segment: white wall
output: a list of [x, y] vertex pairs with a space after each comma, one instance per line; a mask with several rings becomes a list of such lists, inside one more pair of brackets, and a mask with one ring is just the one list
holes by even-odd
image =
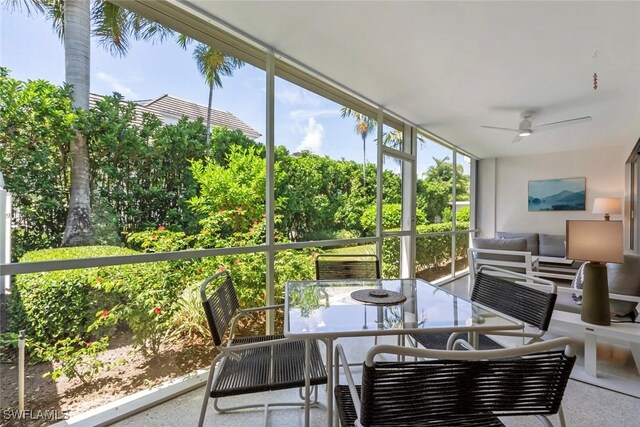
[[[480, 236], [490, 236], [496, 231], [525, 232], [533, 232], [565, 235], [565, 220], [570, 219], [597, 219], [603, 216], [591, 213], [594, 197], [624, 197], [625, 164], [628, 154], [625, 146], [611, 147], [519, 157], [509, 157], [481, 160], [479, 168], [479, 210], [485, 209], [478, 214], [482, 220], [478, 224], [481, 229]], [[550, 179], [586, 177], [586, 211], [528, 212], [528, 181]], [[491, 176], [495, 175], [495, 215], [491, 219]], [[612, 219], [622, 219], [622, 215], [612, 215]], [[495, 162], [495, 172], [492, 171], [491, 162]]]
[[478, 161], [477, 183], [476, 226], [479, 230], [478, 236], [485, 237], [492, 237], [495, 235], [496, 199], [496, 167], [497, 163], [495, 158], [483, 159]]

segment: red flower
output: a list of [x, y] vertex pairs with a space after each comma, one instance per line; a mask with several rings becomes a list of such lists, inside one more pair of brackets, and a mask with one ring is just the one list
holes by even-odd
[[96, 279], [96, 282], [101, 283], [105, 280], [101, 277], [99, 275]]
[[225, 271], [225, 267], [224, 266], [220, 266], [218, 270], [220, 272], [221, 272]]
[[165, 227], [161, 225], [157, 227], [157, 230], [160, 231], [164, 231], [165, 229]]
[[160, 307], [156, 306], [153, 311], [155, 315], [159, 315], [161, 313], [162, 309]]
[[249, 230], [249, 233], [253, 233], [254, 230], [252, 226]]
[[237, 207], [236, 210], [238, 212], [243, 212], [243, 209], [241, 207]]
[[253, 224], [253, 226], [257, 226], [259, 224], [258, 221], [254, 221]]
[[86, 342], [87, 347], [91, 347], [94, 343], [92, 342]]
[[274, 233], [274, 239], [278, 239], [280, 238], [280, 234], [276, 233], [275, 235]]
[[219, 210], [218, 213], [220, 215], [224, 213], [224, 211], [223, 210]]
[[103, 310], [100, 315], [101, 318], [105, 318], [105, 317], [109, 316], [110, 312], [107, 310]]

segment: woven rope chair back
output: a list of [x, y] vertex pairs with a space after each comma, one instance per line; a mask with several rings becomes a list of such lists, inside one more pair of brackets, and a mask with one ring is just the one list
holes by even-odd
[[361, 425], [395, 425], [414, 426], [423, 425], [452, 426], [454, 418], [487, 415], [503, 416], [514, 415], [547, 415], [557, 413], [576, 357], [567, 357], [563, 351], [552, 351], [505, 359], [452, 361], [454, 360], [432, 360], [417, 362], [379, 362], [370, 367], [363, 365], [361, 400]]
[[[239, 301], [229, 273], [225, 271], [221, 271], [206, 279], [201, 285], [200, 290], [203, 307], [205, 313], [215, 346], [221, 345], [222, 340], [231, 320], [239, 307]], [[214, 289], [209, 295], [208, 288]]]
[[377, 279], [381, 278], [379, 261], [376, 255], [318, 255], [315, 262], [316, 266], [316, 280], [339, 279]]
[[554, 308], [557, 295], [535, 289], [478, 271], [472, 293], [471, 300], [485, 305], [497, 311], [508, 315], [537, 328], [542, 331], [547, 331]]

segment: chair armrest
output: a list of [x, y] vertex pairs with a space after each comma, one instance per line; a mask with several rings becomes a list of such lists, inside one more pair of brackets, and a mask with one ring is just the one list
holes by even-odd
[[244, 309], [242, 309], [238, 310], [242, 313], [248, 313], [252, 312], [270, 310], [280, 308], [284, 308], [284, 304], [277, 304], [273, 305], [263, 306]]
[[351, 371], [349, 367], [349, 364], [341, 344], [337, 344], [335, 350], [334, 364], [335, 364], [334, 370], [335, 380], [335, 384], [339, 386], [339, 372], [340, 364], [342, 363], [343, 368], [351, 396], [357, 416], [357, 419], [360, 419], [361, 411], [361, 403]]
[[542, 341], [525, 346], [494, 350], [481, 350], [461, 351], [429, 349], [420, 349], [409, 347], [396, 346], [384, 344], [372, 347], [367, 353], [365, 363], [369, 366], [373, 366], [373, 360], [377, 354], [391, 354], [412, 357], [421, 357], [435, 359], [468, 360], [478, 360], [522, 356], [522, 355], [551, 350], [565, 345], [565, 353], [570, 357], [575, 356], [575, 339], [567, 337], [560, 337], [546, 341]]
[[229, 334], [229, 339], [228, 346], [232, 341], [235, 334], [235, 330], [237, 323], [240, 318], [247, 317], [253, 317], [253, 313], [258, 311], [262, 311], [271, 310], [284, 307], [284, 304], [276, 304], [278, 305], [273, 305], [243, 309], [240, 309], [238, 313], [232, 320], [231, 326]]
[[463, 347], [467, 350], [475, 350], [477, 349], [466, 340], [461, 338], [456, 340], [455, 340], [451, 348], [451, 350], [456, 350], [456, 346]]
[[292, 340], [288, 338], [280, 338], [276, 339], [258, 342], [247, 344], [231, 345], [231, 340], [228, 341], [227, 345], [223, 348], [228, 350], [232, 352], [235, 351], [239, 351], [256, 348], [265, 347], [291, 342]]

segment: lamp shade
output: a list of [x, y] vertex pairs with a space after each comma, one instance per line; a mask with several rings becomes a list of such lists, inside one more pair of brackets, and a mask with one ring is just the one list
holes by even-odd
[[621, 221], [581, 220], [566, 220], [566, 226], [567, 258], [569, 259], [598, 262], [610, 262], [621, 263], [623, 260], [623, 226]]
[[592, 213], [597, 214], [618, 214], [622, 213], [621, 206], [621, 198], [595, 198]]

